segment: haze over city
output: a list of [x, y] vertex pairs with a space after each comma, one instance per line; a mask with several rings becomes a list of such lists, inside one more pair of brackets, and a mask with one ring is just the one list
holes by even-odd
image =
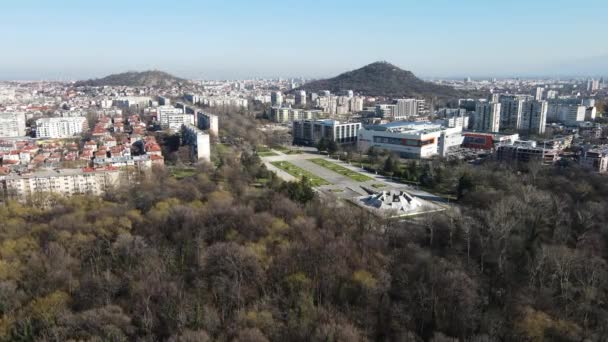
[[251, 1], [240, 0], [226, 1], [128, 1], [22, 0], [2, 2], [0, 14], [0, 30], [3, 34], [3, 52], [0, 56], [0, 79], [85, 79], [123, 71], [159, 69], [187, 78], [228, 79], [255, 77], [326, 77], [379, 60], [385, 60], [424, 77], [597, 76], [608, 73], [608, 50], [595, 33], [607, 31], [608, 22], [597, 15], [608, 11], [607, 1], [593, 0], [583, 3], [563, 0], [511, 1], [453, 1], [443, 0], [421, 1], [279, 1], [273, 0]]

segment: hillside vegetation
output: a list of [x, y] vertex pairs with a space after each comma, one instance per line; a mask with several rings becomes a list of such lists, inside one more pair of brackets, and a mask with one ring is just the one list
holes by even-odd
[[176, 77], [165, 72], [153, 70], [155, 71], [133, 72], [134, 71], [110, 75], [103, 78], [77, 82], [74, 86], [92, 86], [96, 87], [103, 86], [118, 86], [141, 87], [165, 87], [177, 85], [177, 84], [187, 82], [186, 80]]
[[[68, 199], [58, 198], [48, 207], [10, 202], [0, 206], [0, 341], [329, 341], [346, 342], [369, 341], [525, 341], [604, 341], [608, 333], [608, 184], [605, 177], [576, 168], [540, 168], [534, 165], [514, 171], [502, 165], [472, 166], [455, 162], [432, 161], [423, 166], [410, 163], [408, 176], [418, 176], [429, 185], [459, 194], [458, 207], [413, 221], [384, 221], [359, 208], [317, 198], [308, 183], [284, 183], [267, 171], [251, 149], [252, 119], [244, 116], [238, 125], [223, 125], [222, 130], [240, 140], [235, 146], [214, 149], [213, 164], [202, 165], [176, 177], [160, 169], [130, 188], [120, 189], [100, 198], [81, 196]], [[368, 162], [395, 167], [390, 156], [373, 154]]]
[[394, 98], [403, 97], [418, 97], [422, 98], [441, 97], [451, 97], [458, 96], [459, 92], [450, 87], [439, 85], [424, 81], [415, 76], [412, 72], [403, 70], [396, 66], [386, 62], [375, 62], [359, 69], [347, 72], [333, 78], [314, 81], [303, 85], [300, 89], [312, 92], [319, 92], [323, 90], [329, 90], [333, 93], [338, 93], [342, 91], [351, 90], [362, 95], [375, 96], [385, 96]]

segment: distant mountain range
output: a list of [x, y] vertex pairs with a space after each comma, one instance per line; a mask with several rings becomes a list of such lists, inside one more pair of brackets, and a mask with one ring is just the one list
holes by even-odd
[[154, 70], [153, 71], [133, 72], [134, 71], [110, 75], [102, 78], [76, 82], [75, 86], [91, 86], [95, 87], [106, 86], [118, 86], [141, 87], [168, 87], [188, 82], [187, 80], [179, 78], [165, 72]]
[[305, 84], [296, 90], [305, 90], [308, 92], [318, 92], [324, 90], [330, 90], [333, 94], [341, 91], [352, 90], [363, 95], [374, 96], [385, 96], [394, 98], [401, 97], [418, 97], [422, 98], [443, 97], [452, 97], [459, 96], [460, 92], [451, 87], [439, 85], [421, 80], [409, 71], [403, 70], [396, 66], [387, 62], [376, 62], [358, 69], [341, 74], [333, 78], [313, 81]]

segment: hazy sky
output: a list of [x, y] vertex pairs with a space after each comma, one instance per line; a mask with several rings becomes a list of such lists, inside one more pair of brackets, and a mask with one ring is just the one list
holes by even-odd
[[385, 60], [425, 77], [474, 76], [608, 74], [608, 47], [605, 43], [608, 32], [608, 0], [567, 1], [563, 0], [349, 0], [282, 0], [172, 0], [1, 0], [0, 5], [0, 79], [87, 78], [130, 70], [160, 69], [185, 77], [208, 78], [233, 78], [253, 76], [295, 76], [316, 77], [329, 76], [379, 60]]

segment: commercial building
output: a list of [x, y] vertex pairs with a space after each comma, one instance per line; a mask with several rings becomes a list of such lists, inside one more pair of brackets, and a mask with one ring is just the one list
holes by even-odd
[[334, 120], [300, 120], [293, 122], [293, 127], [292, 132], [294, 144], [309, 145], [315, 145], [318, 141], [322, 139], [334, 141], [339, 144], [353, 144], [357, 142], [358, 133], [362, 126], [361, 123], [344, 123]]
[[523, 103], [521, 119], [519, 126], [520, 130], [528, 131], [529, 133], [540, 134], [544, 134], [547, 121], [548, 102], [544, 101], [527, 101]]
[[37, 195], [48, 193], [53, 193], [67, 196], [78, 194], [84, 194], [101, 195], [110, 190], [118, 186], [120, 182], [120, 170], [111, 168], [99, 170], [93, 169], [64, 169], [40, 171], [26, 174], [8, 174], [0, 183], [6, 196], [10, 198], [16, 198], [22, 200], [27, 200]]
[[184, 144], [191, 146], [191, 155], [194, 160], [202, 160], [209, 161], [211, 160], [210, 141], [210, 135], [204, 132], [195, 126], [191, 124], [184, 124], [182, 127], [182, 139]]
[[428, 122], [393, 122], [388, 124], [372, 126], [367, 126], [359, 131], [357, 146], [360, 151], [366, 151], [373, 147], [388, 150], [396, 153], [405, 158], [416, 159], [427, 158], [438, 155], [442, 156], [446, 156], [450, 149], [460, 146], [463, 141], [462, 128], [458, 127], [451, 128], [447, 128], [440, 125]]
[[495, 149], [499, 146], [504, 145], [512, 145], [515, 141], [519, 140], [519, 134], [490, 133], [474, 132], [466, 132], [462, 134], [464, 137], [462, 146], [467, 148], [483, 150], [491, 150]]
[[169, 106], [161, 106], [157, 108], [157, 115], [158, 121], [162, 129], [168, 129], [172, 131], [179, 131], [182, 125], [190, 125], [194, 124], [194, 115], [190, 114], [186, 114], [183, 109], [173, 107]]
[[473, 129], [477, 131], [490, 132], [498, 132], [500, 127], [500, 118], [501, 104], [494, 102], [481, 102], [476, 104], [473, 123]]
[[0, 115], [0, 137], [17, 137], [26, 135], [26, 120], [25, 113], [17, 112], [2, 112]]
[[206, 113], [201, 111], [197, 111], [197, 127], [202, 130], [206, 130], [218, 137], [219, 131], [219, 118], [217, 115]]
[[86, 117], [56, 117], [52, 118], [43, 118], [36, 120], [36, 137], [41, 138], [68, 138], [82, 133], [88, 130], [88, 123]]

